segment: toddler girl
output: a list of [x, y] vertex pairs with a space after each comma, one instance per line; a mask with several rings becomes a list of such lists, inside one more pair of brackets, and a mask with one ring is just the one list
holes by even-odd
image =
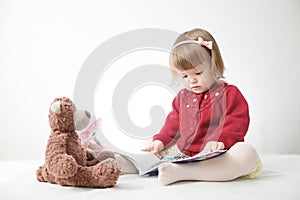
[[244, 138], [247, 132], [249, 124], [249, 114], [247, 102], [242, 94], [236, 86], [228, 84], [223, 80], [224, 66], [220, 52], [217, 43], [210, 33], [202, 29], [196, 29], [186, 32], [180, 35], [175, 42], [170, 55], [170, 65], [174, 82], [179, 80], [186, 86], [177, 94], [172, 103], [172, 110], [167, 117], [164, 125], [158, 134], [153, 136], [153, 142], [142, 149], [153, 153], [160, 158], [162, 157], [160, 153], [171, 146], [175, 145], [179, 151], [189, 156], [197, 154], [203, 150], [210, 151], [227, 149], [227, 152], [215, 158], [199, 162], [180, 164], [169, 163], [160, 165], [158, 177], [160, 182], [165, 185], [184, 180], [215, 181], [228, 181], [243, 176], [254, 178], [262, 169], [259, 156], [254, 148], [244, 142]]

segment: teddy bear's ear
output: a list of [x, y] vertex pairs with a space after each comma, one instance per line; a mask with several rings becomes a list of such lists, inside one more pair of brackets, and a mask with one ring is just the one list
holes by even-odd
[[52, 103], [51, 106], [51, 111], [57, 114], [61, 114], [60, 101], [56, 101]]

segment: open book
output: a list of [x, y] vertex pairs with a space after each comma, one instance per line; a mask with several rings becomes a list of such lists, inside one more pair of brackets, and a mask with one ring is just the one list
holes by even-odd
[[197, 162], [209, 159], [220, 155], [225, 152], [227, 151], [225, 150], [219, 150], [211, 151], [207, 152], [203, 151], [191, 157], [184, 154], [179, 151], [176, 145], [173, 146], [160, 153], [164, 157], [161, 160], [152, 154], [148, 155], [148, 159], [151, 155], [151, 157], [156, 157], [152, 159], [154, 160], [145, 160], [146, 156], [143, 158], [132, 158], [128, 157], [135, 165], [139, 171], [140, 176], [147, 176], [157, 174], [159, 165], [163, 163], [168, 163], [168, 162], [181, 164], [191, 162]]
[[135, 154], [127, 152], [117, 147], [110, 143], [110, 142], [100, 128], [101, 124], [101, 120], [92, 117], [88, 125], [83, 129], [77, 132], [79, 135], [84, 146], [95, 155], [97, 159], [97, 153], [105, 150], [113, 152], [122, 156], [126, 159], [132, 162], [139, 171], [139, 175], [144, 176], [152, 175], [157, 173], [159, 165], [167, 162], [178, 163], [197, 162], [215, 157], [220, 155], [226, 151], [226, 150], [209, 151], [211, 148], [204, 149], [199, 153], [194, 156], [190, 157], [182, 153], [178, 150], [177, 145], [173, 145], [173, 146], [161, 152], [163, 159], [160, 159], [153, 154], [146, 152], [142, 152], [142, 150], [140, 154]]

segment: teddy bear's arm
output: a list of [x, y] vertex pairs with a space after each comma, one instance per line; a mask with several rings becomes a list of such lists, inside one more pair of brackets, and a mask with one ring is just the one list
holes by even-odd
[[92, 166], [98, 164], [96, 163], [100, 163], [99, 162], [92, 153], [88, 150], [86, 150], [86, 159], [87, 157], [86, 162], [87, 166]]
[[55, 135], [57, 135], [56, 136], [49, 139], [46, 154], [46, 165], [48, 169], [51, 174], [58, 178], [67, 178], [73, 176], [77, 171], [78, 166], [76, 161], [73, 156], [67, 154], [67, 140], [68, 136], [67, 133], [60, 133], [57, 131]]
[[92, 166], [100, 162], [109, 158], [111, 158], [115, 159], [114, 153], [110, 151], [106, 151], [94, 152], [92, 153], [88, 150], [86, 150], [87, 164], [87, 166]]

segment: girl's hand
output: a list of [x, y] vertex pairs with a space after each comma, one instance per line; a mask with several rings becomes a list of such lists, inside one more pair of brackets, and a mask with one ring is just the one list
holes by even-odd
[[207, 143], [203, 150], [205, 152], [211, 152], [217, 150], [223, 150], [225, 147], [224, 143], [222, 142], [211, 141]]
[[156, 140], [152, 142], [148, 145], [141, 149], [143, 151], [147, 151], [154, 154], [155, 155], [160, 159], [162, 159], [162, 155], [161, 157], [160, 152], [164, 149], [164, 145], [160, 140]]

